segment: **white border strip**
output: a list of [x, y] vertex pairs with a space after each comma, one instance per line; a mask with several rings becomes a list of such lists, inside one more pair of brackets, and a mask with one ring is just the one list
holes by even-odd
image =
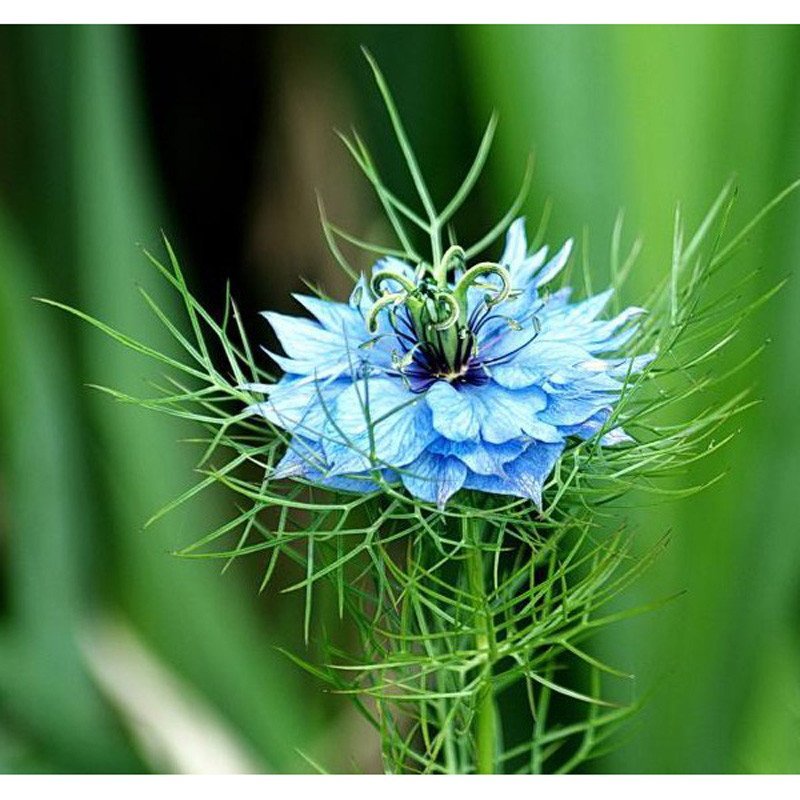
[[485, 800], [488, 792], [502, 793], [503, 797], [557, 798], [561, 800], [640, 800], [674, 800], [680, 798], [764, 796], [771, 800], [796, 799], [800, 793], [800, 776], [663, 776], [503, 776], [431, 776], [426, 778], [406, 776], [317, 776], [50, 776], [0, 776], [0, 793], [15, 800], [44, 797], [57, 797], [61, 800], [133, 800], [188, 797], [192, 800], [218, 800], [222, 797], [234, 797], [238, 800], [258, 800], [303, 797], [324, 797], [328, 800], [349, 800], [366, 797], [379, 797], [383, 800], [406, 800], [412, 792], [416, 800], [439, 800], [443, 797], [457, 797], [461, 800]]
[[674, 0], [660, 4], [629, 0], [559, 0], [555, 2], [521, 2], [517, 0], [494, 0], [484, 3], [449, 0], [404, 0], [395, 3], [370, 0], [298, 0], [293, 2], [241, 0], [180, 2], [149, 0], [116, 0], [112, 4], [105, 0], [29, 0], [23, 3], [7, 0], [0, 11], [0, 23], [246, 23], [279, 24], [419, 23], [432, 24], [463, 23], [723, 23], [790, 23], [800, 21], [800, 4], [779, 0], [763, 0], [747, 3], [716, 0]]

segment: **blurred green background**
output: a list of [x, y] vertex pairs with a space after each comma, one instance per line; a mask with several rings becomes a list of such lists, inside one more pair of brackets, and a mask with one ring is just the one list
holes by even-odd
[[[215, 28], [8, 27], [0, 29], [0, 438], [0, 772], [289, 771], [309, 769], [298, 749], [333, 771], [374, 771], [380, 767], [373, 736], [343, 699], [325, 694], [274, 650], [276, 645], [302, 649], [296, 598], [257, 592], [259, 563], [242, 560], [222, 577], [217, 562], [181, 561], [167, 553], [208, 529], [229, 511], [230, 497], [211, 495], [142, 532], [145, 519], [192, 482], [192, 448], [178, 441], [192, 431], [100, 397], [84, 385], [92, 381], [146, 392], [152, 365], [115, 348], [92, 330], [30, 300], [39, 294], [70, 302], [158, 345], [165, 341], [135, 289], [140, 283], [169, 303], [136, 246], [158, 247], [159, 229], [169, 232], [198, 296], [212, 309], [221, 309], [228, 277], [256, 338], [267, 336], [255, 313], [262, 307], [287, 309], [302, 275], [338, 293], [346, 288], [326, 252], [316, 219], [314, 188], [322, 189], [331, 218], [362, 235], [381, 228], [377, 208], [331, 131], [356, 123], [398, 193], [412, 196], [358, 45], [371, 47], [391, 83], [435, 195], [445, 199], [465, 171], [492, 107], [501, 113], [495, 153], [459, 229], [492, 224], [515, 192], [529, 148], [537, 153], [537, 170], [527, 212], [534, 222], [548, 196], [555, 202], [548, 241], [588, 231], [596, 286], [606, 278], [611, 229], [618, 209], [625, 208], [628, 243], [640, 232], [646, 245], [625, 299], [639, 300], [668, 269], [674, 204], [695, 224], [727, 178], [736, 173], [741, 192], [734, 224], [739, 224], [800, 173], [800, 29], [789, 27], [579, 27]], [[766, 310], [750, 321], [726, 359], [730, 366], [767, 338], [772, 346], [738, 378], [765, 400], [722, 456], [686, 480], [728, 468], [730, 475], [702, 496], [634, 512], [642, 544], [670, 529], [676, 534], [668, 553], [627, 601], [689, 590], [665, 610], [606, 633], [599, 645], [618, 665], [637, 673], [637, 690], [653, 696], [619, 748], [590, 768], [618, 772], [751, 772], [800, 770], [800, 538], [798, 534], [800, 286], [792, 279]], [[792, 198], [764, 225], [726, 275], [731, 282], [758, 264], [758, 292], [793, 273], [800, 253], [800, 202]]]

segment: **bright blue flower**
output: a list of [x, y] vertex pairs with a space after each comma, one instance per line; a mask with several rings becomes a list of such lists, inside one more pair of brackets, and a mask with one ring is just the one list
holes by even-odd
[[[568, 287], [550, 293], [546, 286], [566, 265], [573, 244], [570, 240], [548, 261], [546, 247], [529, 256], [522, 219], [511, 225], [500, 262], [467, 268], [460, 248], [450, 248], [437, 270], [385, 257], [374, 266], [369, 282], [362, 275], [347, 304], [298, 295], [297, 299], [316, 320], [265, 312], [286, 355], [270, 354], [285, 374], [276, 385], [254, 384], [249, 389], [265, 394], [265, 400], [249, 408], [292, 435], [286, 452], [273, 477], [296, 477], [349, 491], [374, 489], [379, 481], [402, 482], [409, 494], [442, 507], [461, 488], [528, 498], [540, 506], [543, 486], [570, 437], [589, 439], [605, 426], [627, 375], [640, 371], [652, 357], [620, 358], [615, 355], [635, 335], [640, 308], [629, 308], [610, 320], [600, 318], [612, 290], [572, 304]], [[619, 427], [603, 434], [600, 444], [613, 445], [630, 439]]]

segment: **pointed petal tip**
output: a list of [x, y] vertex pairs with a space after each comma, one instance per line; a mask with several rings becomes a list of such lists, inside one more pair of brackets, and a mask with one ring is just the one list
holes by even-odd
[[290, 478], [299, 477], [304, 474], [304, 469], [302, 464], [295, 462], [282, 467], [279, 464], [268, 477], [272, 480], [280, 480]]
[[263, 416], [263, 413], [261, 407], [264, 404], [253, 404], [246, 406], [243, 413], [244, 413], [250, 416]]
[[271, 384], [255, 382], [256, 383], [247, 383], [239, 384], [236, 388], [246, 391], [254, 392], [262, 394], [267, 394], [273, 390], [277, 385], [277, 383], [269, 383]]

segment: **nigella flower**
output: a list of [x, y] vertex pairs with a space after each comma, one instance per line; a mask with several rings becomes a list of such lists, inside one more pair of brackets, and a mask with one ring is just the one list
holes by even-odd
[[[466, 265], [462, 248], [452, 246], [433, 268], [385, 257], [374, 266], [369, 280], [361, 276], [347, 304], [303, 295], [296, 298], [316, 320], [265, 312], [286, 355], [270, 354], [285, 374], [275, 385], [253, 384], [247, 388], [264, 394], [266, 398], [249, 409], [290, 434], [287, 450], [273, 476], [300, 478], [345, 490], [366, 491], [381, 481], [401, 482], [412, 496], [443, 506], [460, 488], [528, 498], [540, 506], [543, 486], [571, 437], [587, 440], [605, 427], [627, 375], [640, 371], [652, 357], [620, 358], [615, 355], [635, 334], [640, 308], [629, 308], [612, 319], [600, 318], [613, 290], [571, 304], [569, 287], [549, 293], [547, 286], [566, 264], [573, 244], [570, 240], [548, 261], [546, 247], [529, 256], [522, 218], [509, 228], [500, 262]], [[618, 427], [602, 434], [601, 445], [616, 445], [630, 438]]]

